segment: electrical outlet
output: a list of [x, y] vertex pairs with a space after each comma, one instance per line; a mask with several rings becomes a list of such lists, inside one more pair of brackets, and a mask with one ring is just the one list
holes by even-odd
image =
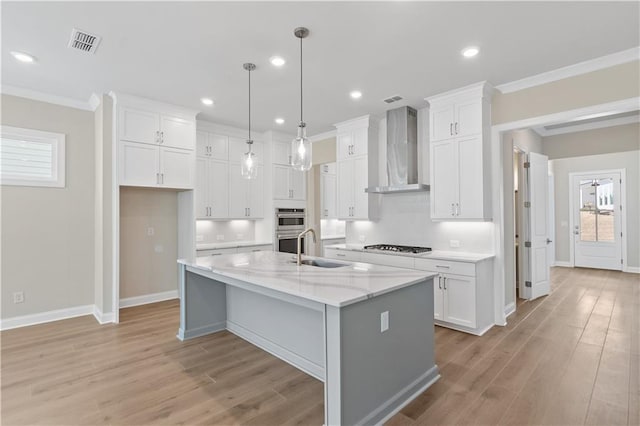
[[197, 235], [196, 237], [196, 241], [199, 242], [205, 241], [204, 240], [204, 236], [202, 235]]
[[359, 237], [359, 241], [362, 243], [364, 243], [366, 240], [366, 236], [364, 235], [360, 235]]
[[244, 235], [240, 233], [236, 235], [236, 237], [238, 240], [242, 240], [244, 237]]
[[154, 251], [157, 253], [161, 253], [165, 250], [164, 249], [163, 245], [159, 244], [158, 244], [154, 246]]
[[13, 295], [13, 302], [14, 304], [23, 303], [24, 301], [24, 292], [20, 291], [18, 292], [14, 292]]
[[381, 333], [387, 331], [389, 328], [389, 311], [386, 311], [381, 313], [380, 317], [380, 321]]
[[219, 241], [224, 241], [225, 237], [223, 234], [218, 234], [220, 235], [216, 235], [216, 240]]
[[147, 235], [150, 236], [154, 236], [155, 231], [153, 227], [148, 227], [147, 230]]
[[450, 247], [455, 248], [459, 248], [460, 246], [460, 241], [458, 240], [450, 240]]

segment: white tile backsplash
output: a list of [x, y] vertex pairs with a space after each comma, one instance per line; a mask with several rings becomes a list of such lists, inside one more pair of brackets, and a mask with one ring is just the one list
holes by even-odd
[[198, 220], [196, 223], [196, 238], [199, 244], [244, 241], [251, 241], [255, 240], [255, 222], [247, 220], [214, 221], [206, 220]]

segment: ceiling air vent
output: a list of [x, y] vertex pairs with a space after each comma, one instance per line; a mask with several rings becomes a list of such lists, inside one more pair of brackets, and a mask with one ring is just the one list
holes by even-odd
[[383, 101], [388, 104], [395, 102], [396, 102], [403, 99], [401, 96], [396, 95], [385, 99]]
[[96, 50], [101, 40], [101, 37], [75, 28], [72, 31], [70, 40], [68, 46], [74, 49], [89, 53], [95, 53]]

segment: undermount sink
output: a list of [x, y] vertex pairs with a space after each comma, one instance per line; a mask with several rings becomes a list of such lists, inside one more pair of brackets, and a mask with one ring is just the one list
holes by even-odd
[[[349, 266], [344, 264], [331, 262], [326, 261], [317, 259], [305, 259], [301, 261], [302, 264], [312, 266], [324, 268], [336, 268], [345, 266]], [[298, 262], [294, 260], [292, 263], [296, 263]]]

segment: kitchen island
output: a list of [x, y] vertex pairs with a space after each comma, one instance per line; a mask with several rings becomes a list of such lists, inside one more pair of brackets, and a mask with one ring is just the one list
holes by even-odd
[[180, 261], [181, 313], [178, 339], [185, 340], [226, 329], [324, 382], [325, 394], [325, 425], [378, 424], [386, 420], [438, 379], [439, 373], [434, 358], [433, 273], [362, 263], [352, 263], [309, 257], [316, 265], [297, 265], [292, 254], [273, 252], [254, 252], [196, 258], [195, 262]]

